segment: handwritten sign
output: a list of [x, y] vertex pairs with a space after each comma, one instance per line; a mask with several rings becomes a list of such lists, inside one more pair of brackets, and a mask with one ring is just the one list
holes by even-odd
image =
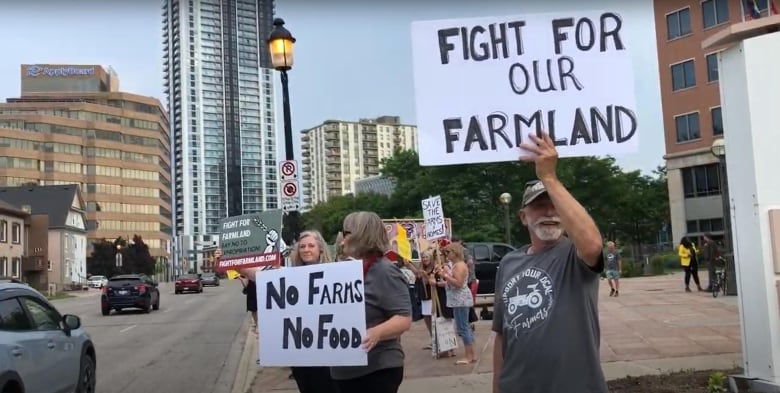
[[237, 270], [255, 267], [280, 264], [280, 247], [285, 247], [281, 238], [282, 214], [281, 209], [226, 218], [220, 221], [221, 230], [220, 237], [220, 248], [221, 254], [214, 269], [219, 272], [224, 272], [228, 270]]
[[366, 328], [362, 261], [346, 261], [266, 271], [256, 276], [257, 296], [260, 300], [258, 324], [260, 364], [264, 366], [359, 366], [367, 364], [367, 353], [360, 347]]
[[513, 161], [522, 153], [516, 146], [529, 141], [529, 133], [548, 133], [555, 143], [561, 157], [637, 152], [640, 122], [635, 112], [634, 78], [630, 53], [632, 42], [626, 42], [622, 17], [616, 12], [573, 11], [568, 13], [413, 22], [412, 26], [414, 74], [418, 125], [421, 132], [419, 136], [420, 165], [429, 165]]
[[422, 200], [423, 219], [425, 223], [425, 239], [428, 240], [443, 238], [447, 236], [447, 233], [441, 198], [440, 196], [435, 196]]

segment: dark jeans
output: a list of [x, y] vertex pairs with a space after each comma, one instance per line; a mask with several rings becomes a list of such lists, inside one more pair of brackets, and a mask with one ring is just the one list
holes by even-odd
[[697, 287], [700, 287], [700, 280], [698, 274], [698, 263], [694, 261], [691, 261], [690, 265], [684, 267], [685, 275], [685, 285], [688, 289], [690, 282], [692, 276]]
[[403, 378], [403, 366], [396, 368], [392, 368], [382, 369], [363, 376], [347, 380], [335, 380], [336, 385], [339, 393], [363, 393], [367, 392], [376, 393], [397, 393]]
[[298, 387], [299, 393], [337, 393], [336, 387], [330, 375], [330, 367], [292, 367], [292, 373]]

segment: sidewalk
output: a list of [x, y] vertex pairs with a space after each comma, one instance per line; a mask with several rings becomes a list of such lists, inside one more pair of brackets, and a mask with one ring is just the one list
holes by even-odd
[[[620, 297], [610, 299], [607, 281], [602, 281], [599, 304], [601, 327], [601, 360], [607, 380], [630, 376], [656, 374], [684, 369], [728, 369], [741, 364], [740, 330], [736, 297], [714, 298], [708, 293], [686, 293], [682, 291], [682, 274], [634, 278], [621, 280], [622, 287]], [[491, 387], [493, 334], [490, 330], [491, 321], [481, 321], [477, 323], [476, 342], [479, 353], [479, 362], [464, 367], [454, 365], [455, 358], [435, 360], [430, 357], [430, 352], [422, 350], [428, 339], [424, 324], [420, 320], [401, 338], [406, 352], [405, 379], [400, 392], [417, 392], [435, 389], [449, 388], [448, 393], [483, 391]], [[265, 368], [257, 374], [251, 387], [251, 393], [267, 392], [282, 393], [297, 392], [294, 382], [288, 379], [289, 369]]]

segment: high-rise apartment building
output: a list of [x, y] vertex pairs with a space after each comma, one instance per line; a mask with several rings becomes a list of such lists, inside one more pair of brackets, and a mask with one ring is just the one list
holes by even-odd
[[417, 150], [417, 126], [402, 124], [398, 116], [383, 116], [375, 119], [361, 119], [356, 122], [336, 120], [328, 120], [313, 128], [302, 131], [302, 169], [304, 206], [309, 207], [327, 201], [329, 196], [337, 196], [355, 192], [354, 184], [356, 180], [378, 175], [381, 160], [392, 155], [396, 149], [405, 150]]
[[722, 48], [704, 51], [701, 47], [702, 41], [732, 23], [742, 22], [747, 17], [760, 17], [774, 12], [771, 0], [756, 0], [756, 10], [745, 10], [745, 1], [735, 0], [656, 0], [655, 5], [655, 17], [664, 124], [672, 235], [675, 242], [687, 235], [695, 239], [710, 232], [715, 238], [722, 237], [724, 228], [719, 161], [711, 152], [712, 142], [730, 130], [723, 130], [718, 81], [718, 63], [717, 54]]
[[118, 78], [113, 72], [96, 65], [22, 65], [21, 98], [8, 98], [7, 103], [0, 104], [0, 186], [43, 185], [59, 185], [74, 184], [80, 186], [86, 205], [87, 256], [93, 241], [140, 235], [158, 261], [165, 263], [170, 254], [171, 218], [170, 136], [166, 112], [158, 99], [118, 91]]
[[273, 27], [274, 0], [163, 0], [163, 33], [165, 82], [172, 133], [174, 171], [175, 231], [177, 238], [178, 255], [190, 255], [203, 244], [215, 239], [219, 231], [218, 220], [225, 217], [279, 208], [273, 83], [266, 41]]

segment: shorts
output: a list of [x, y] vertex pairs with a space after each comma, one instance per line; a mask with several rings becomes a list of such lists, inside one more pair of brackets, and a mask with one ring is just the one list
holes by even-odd
[[431, 316], [432, 306], [432, 300], [422, 300], [421, 303], [421, 314], [424, 316]]
[[618, 271], [616, 270], [606, 270], [605, 275], [606, 273], [606, 278], [611, 279], [619, 279], [620, 277], [620, 275]]

